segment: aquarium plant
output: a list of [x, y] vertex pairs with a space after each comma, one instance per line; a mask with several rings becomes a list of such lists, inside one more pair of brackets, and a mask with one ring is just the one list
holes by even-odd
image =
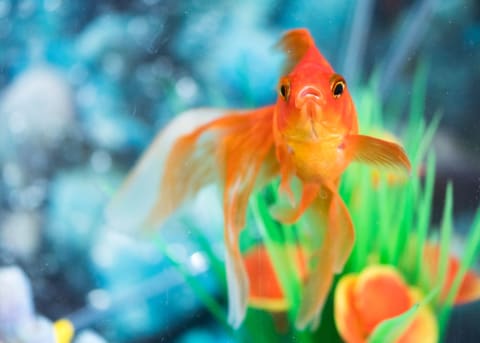
[[[274, 180], [250, 198], [246, 230], [241, 235], [242, 256], [250, 282], [249, 307], [246, 319], [240, 330], [230, 330], [236, 339], [248, 341], [254, 337], [267, 341], [290, 340], [312, 342], [318, 340], [356, 342], [415, 342], [422, 336], [422, 341], [435, 342], [443, 338], [454, 305], [480, 299], [480, 277], [471, 269], [480, 252], [480, 210], [475, 214], [461, 257], [453, 256], [451, 248], [452, 238], [455, 234], [453, 219], [453, 183], [447, 183], [442, 219], [438, 228], [432, 224], [433, 197], [435, 177], [435, 155], [430, 146], [440, 119], [437, 113], [428, 124], [424, 114], [424, 103], [427, 69], [422, 63], [416, 72], [407, 120], [401, 122], [393, 109], [383, 110], [375, 90], [375, 80], [359, 90], [358, 108], [361, 132], [372, 133], [392, 141], [404, 142], [407, 153], [412, 162], [412, 172], [407, 176], [373, 167], [352, 165], [342, 177], [340, 191], [351, 214], [356, 233], [354, 248], [343, 270], [336, 275], [321, 316], [319, 327], [313, 330], [299, 330], [294, 326], [300, 303], [301, 290], [305, 283], [308, 249], [312, 225], [318, 225], [314, 214], [308, 213], [295, 224], [285, 225], [275, 219], [270, 209], [278, 197], [279, 180]], [[200, 283], [190, 283], [217, 319], [229, 327], [221, 305], [203, 291]], [[222, 262], [211, 252], [212, 263], [221, 266]], [[222, 267], [216, 269], [220, 280], [225, 278]], [[184, 271], [187, 281], [194, 281]]]

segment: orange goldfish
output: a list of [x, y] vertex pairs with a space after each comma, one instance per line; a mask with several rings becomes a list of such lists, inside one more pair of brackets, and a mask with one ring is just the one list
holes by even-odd
[[[229, 110], [207, 109], [188, 111], [176, 117], [159, 135], [141, 160], [107, 210], [107, 216], [118, 224], [123, 213], [123, 224], [135, 225], [135, 219], [143, 218], [141, 224], [148, 227], [157, 227], [183, 203], [208, 184], [217, 183], [223, 191], [225, 258], [228, 289], [229, 311], [228, 320], [235, 327], [239, 327], [245, 317], [249, 292], [249, 283], [239, 246], [239, 235], [244, 227], [249, 197], [256, 188], [261, 187], [277, 176], [281, 177], [280, 189], [290, 200], [291, 207], [271, 209], [276, 218], [285, 223], [294, 223], [308, 209], [312, 209], [319, 221], [316, 230], [325, 230], [322, 245], [308, 257], [308, 271], [296, 323], [298, 329], [318, 325], [321, 312], [335, 272], [341, 271], [351, 251], [354, 241], [354, 230], [348, 211], [338, 192], [338, 183], [343, 172], [351, 162], [356, 161], [410, 170], [410, 163], [402, 148], [398, 144], [358, 134], [357, 114], [344, 78], [335, 72], [316, 47], [312, 37], [306, 29], [297, 29], [286, 32], [279, 44], [287, 56], [286, 70], [278, 85], [278, 98], [275, 104], [252, 110]], [[290, 185], [293, 178], [302, 182], [302, 198], [296, 201]]]

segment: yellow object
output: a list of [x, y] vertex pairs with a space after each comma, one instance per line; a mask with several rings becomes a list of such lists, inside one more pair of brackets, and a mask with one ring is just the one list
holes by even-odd
[[72, 322], [67, 319], [60, 319], [54, 323], [54, 329], [56, 340], [57, 343], [69, 343], [71, 342], [75, 332], [74, 324], [73, 326]]

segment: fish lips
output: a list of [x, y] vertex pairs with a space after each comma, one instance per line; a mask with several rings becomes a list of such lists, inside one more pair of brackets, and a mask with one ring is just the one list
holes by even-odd
[[300, 91], [297, 96], [295, 100], [295, 105], [300, 111], [304, 119], [309, 119], [310, 121], [314, 121], [321, 122], [323, 119], [323, 113], [325, 112], [326, 102], [325, 98], [323, 94], [317, 87], [307, 86]]
[[318, 88], [310, 86], [307, 86], [302, 89], [298, 94], [295, 100], [295, 106], [300, 109], [306, 105], [313, 102], [315, 104], [321, 107], [325, 106], [326, 104], [325, 98], [321, 91]]
[[304, 100], [300, 109], [301, 116], [303, 124], [307, 127], [310, 132], [312, 139], [316, 140], [333, 134], [337, 131], [338, 121], [333, 117], [329, 115], [326, 110], [325, 105], [322, 101], [318, 101], [318, 97], [310, 96]]

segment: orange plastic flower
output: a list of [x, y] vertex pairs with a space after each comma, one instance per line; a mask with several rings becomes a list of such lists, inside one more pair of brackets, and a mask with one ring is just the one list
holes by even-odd
[[[342, 277], [335, 290], [334, 305], [334, 312], [337, 329], [344, 340], [349, 343], [355, 343], [366, 342], [371, 334], [380, 322], [399, 315], [408, 310], [421, 299], [421, 294], [417, 289], [408, 286], [396, 269], [390, 266], [377, 266], [368, 267], [358, 275], [352, 274]], [[405, 343], [414, 342], [437, 342], [438, 336], [438, 329], [436, 320], [430, 308], [426, 304], [418, 310], [415, 318], [397, 342]]]
[[[462, 304], [480, 299], [480, 276], [473, 271], [468, 271], [465, 275], [460, 285], [458, 292], [455, 297], [454, 302], [456, 304]], [[460, 262], [455, 256], [450, 256], [447, 267], [446, 279], [444, 281], [440, 295], [440, 300], [444, 301], [447, 297], [456, 276], [460, 268]], [[431, 275], [437, 275], [438, 267], [439, 263], [440, 249], [438, 245], [431, 244], [427, 244], [424, 251], [425, 259]]]
[[[274, 312], [285, 311], [290, 307], [285, 297], [279, 281], [265, 246], [258, 245], [247, 252], [243, 257], [248, 277], [250, 281], [249, 300], [250, 306], [263, 309]], [[300, 278], [303, 279], [306, 274], [305, 264], [301, 249], [291, 247], [295, 250], [296, 262]]]

